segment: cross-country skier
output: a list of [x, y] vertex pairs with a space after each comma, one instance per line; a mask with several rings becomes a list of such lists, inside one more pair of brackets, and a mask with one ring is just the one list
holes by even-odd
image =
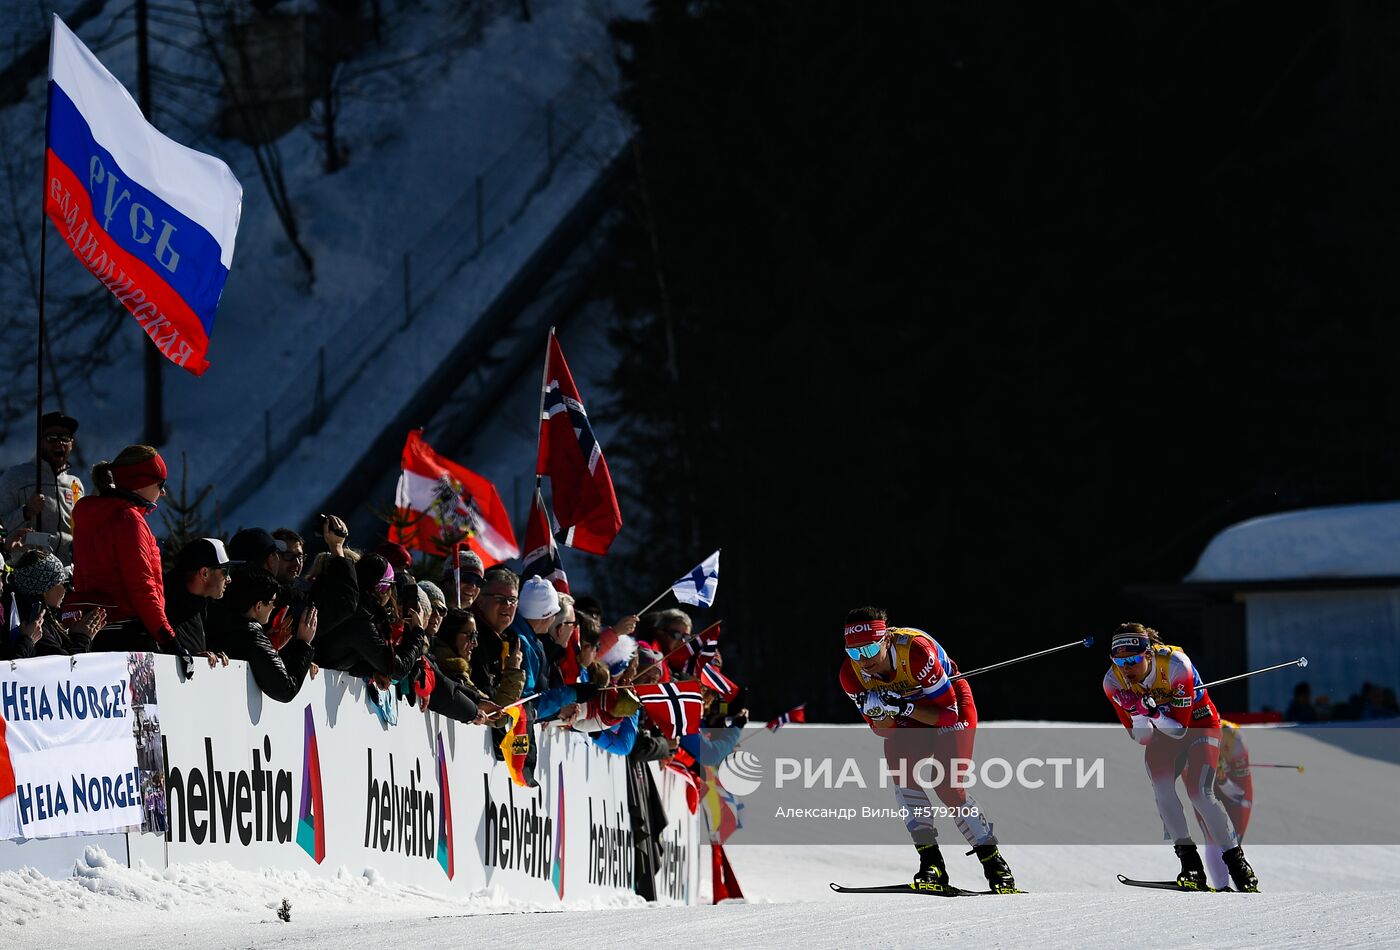
[[[887, 611], [874, 606], [850, 610], [845, 622], [845, 649], [849, 658], [840, 671], [840, 684], [875, 732], [885, 738], [885, 760], [897, 775], [895, 793], [921, 861], [913, 882], [921, 890], [936, 893], [956, 893], [950, 886], [933, 819], [936, 813], [949, 813], [981, 862], [990, 889], [998, 893], [1017, 893], [1013, 874], [1001, 854], [990, 823], [975, 800], [950, 782], [952, 758], [971, 761], [977, 715], [970, 686], [964, 679], [951, 680], [958, 670], [944, 649], [929, 633], [913, 628], [887, 626]], [[915, 763], [931, 756], [939, 763], [928, 772], [942, 807], [933, 806], [925, 789], [917, 782]]]
[[1214, 840], [1205, 821], [1198, 811], [1196, 817], [1206, 839], [1205, 862], [1212, 888], [1223, 889], [1230, 886], [1231, 881], [1222, 855], [1227, 845], [1241, 844], [1251, 815], [1253, 801], [1253, 793], [1249, 754], [1237, 724], [1222, 719], [1220, 725], [1221, 734], [1219, 761], [1215, 786], [1216, 797], [1225, 808], [1235, 834], [1234, 840], [1223, 844]]
[[1135, 740], [1145, 746], [1145, 763], [1167, 837], [1173, 841], [1182, 868], [1176, 883], [1183, 889], [1202, 890], [1208, 887], [1204, 868], [1174, 784], [1179, 774], [1185, 782], [1189, 797], [1211, 841], [1235, 843], [1221, 857], [1237, 890], [1258, 892], [1257, 880], [1237, 840], [1229, 815], [1214, 793], [1220, 754], [1220, 717], [1189, 658], [1179, 647], [1164, 644], [1156, 631], [1137, 623], [1124, 623], [1113, 635], [1110, 648], [1112, 663], [1103, 679], [1103, 689], [1123, 724]]

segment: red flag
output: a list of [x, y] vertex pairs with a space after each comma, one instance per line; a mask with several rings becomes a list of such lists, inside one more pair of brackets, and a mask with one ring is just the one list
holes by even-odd
[[722, 631], [722, 621], [717, 621], [683, 644], [684, 654], [683, 664], [694, 658], [694, 671], [698, 674], [714, 659], [718, 652], [718, 640]]
[[669, 739], [698, 733], [703, 715], [703, 701], [699, 683], [693, 680], [679, 683], [662, 683], [646, 685], [637, 685], [632, 687], [652, 721], [662, 732], [665, 737]]
[[555, 335], [551, 329], [545, 373], [537, 474], [550, 476], [555, 517], [565, 535], [563, 544], [602, 556], [621, 529], [622, 521], [610, 473]]
[[766, 728], [770, 731], [775, 731], [783, 725], [790, 723], [805, 723], [805, 703], [793, 709], [780, 715], [766, 724]]
[[726, 899], [743, 899], [743, 894], [736, 877], [723, 851], [722, 845], [712, 839], [711, 843], [712, 857], [712, 889], [713, 903], [717, 904]]
[[537, 575], [551, 582], [559, 593], [570, 593], [567, 576], [564, 570], [541, 493], [537, 487], [531, 512], [526, 528], [521, 576], [525, 578]]
[[691, 814], [696, 814], [700, 799], [699, 778], [688, 768], [673, 757], [665, 762], [665, 768], [683, 784], [688, 808]]
[[396, 492], [396, 507], [402, 516], [414, 519], [406, 528], [391, 526], [390, 540], [427, 553], [447, 556], [455, 540], [464, 536], [466, 545], [478, 554], [486, 567], [519, 555], [519, 550], [504, 506], [495, 487], [490, 481], [439, 455], [423, 440], [421, 430], [411, 430], [406, 440], [402, 455], [402, 472]]
[[728, 702], [737, 697], [739, 692], [739, 686], [731, 680], [724, 676], [716, 666], [712, 664], [704, 667], [700, 672], [700, 682], [718, 694], [723, 701]]

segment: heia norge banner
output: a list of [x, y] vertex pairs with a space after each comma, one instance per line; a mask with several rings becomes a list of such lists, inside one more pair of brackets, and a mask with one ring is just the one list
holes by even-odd
[[0, 838], [39, 838], [114, 832], [164, 829], [163, 800], [157, 787], [161, 773], [155, 679], [149, 654], [103, 653], [77, 657], [57, 656], [15, 663], [0, 681]]

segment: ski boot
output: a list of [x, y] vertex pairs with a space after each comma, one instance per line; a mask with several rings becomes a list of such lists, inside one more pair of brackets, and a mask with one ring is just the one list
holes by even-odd
[[914, 876], [913, 886], [916, 890], [940, 893], [949, 891], [948, 876], [942, 854], [936, 842], [915, 846], [920, 858], [920, 867]]
[[1230, 874], [1235, 890], [1242, 892], [1259, 893], [1258, 881], [1251, 867], [1244, 857], [1242, 847], [1237, 846], [1223, 852], [1221, 856]]
[[1210, 891], [1205, 870], [1196, 845], [1188, 840], [1187, 842], [1176, 844], [1174, 848], [1183, 868], [1176, 878], [1177, 885], [1184, 890], [1201, 891]]
[[998, 894], [1023, 893], [1016, 888], [1014, 877], [1009, 867], [1000, 853], [997, 844], [994, 839], [988, 843], [976, 846], [968, 854], [976, 854], [980, 861], [990, 890]]

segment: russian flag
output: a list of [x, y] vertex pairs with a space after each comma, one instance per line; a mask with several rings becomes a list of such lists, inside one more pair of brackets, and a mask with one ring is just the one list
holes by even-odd
[[206, 354], [218, 304], [230, 268], [241, 211], [242, 187], [224, 162], [169, 140], [146, 121], [130, 94], [55, 14], [51, 42], [44, 209], [76, 256], [127, 308], [167, 359], [198, 376], [209, 366]]

